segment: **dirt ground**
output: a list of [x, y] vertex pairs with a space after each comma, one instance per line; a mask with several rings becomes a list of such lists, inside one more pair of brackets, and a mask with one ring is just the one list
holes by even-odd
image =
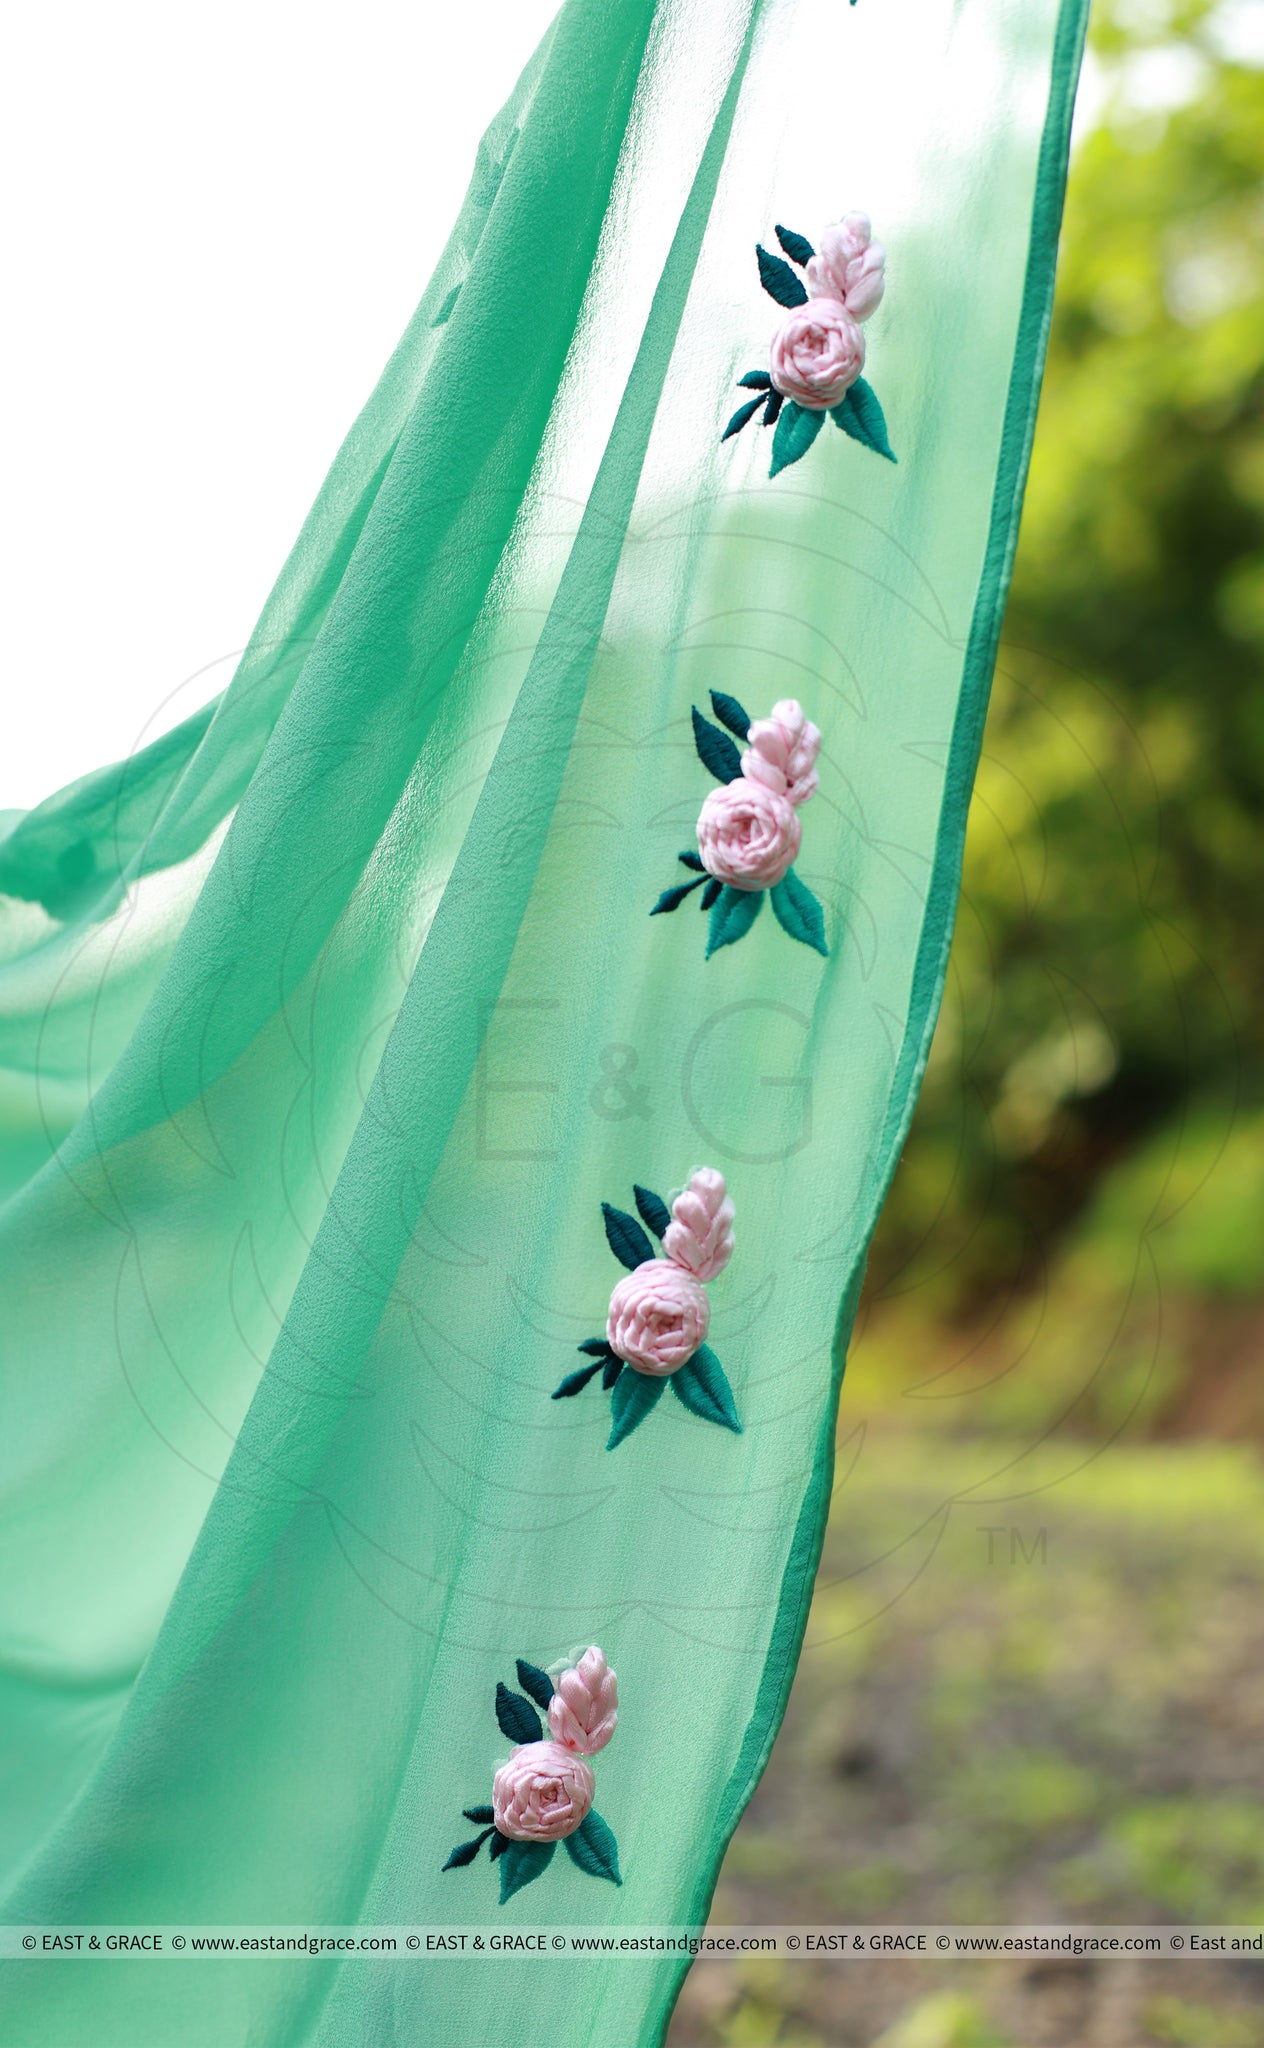
[[[1003, 1442], [916, 1437], [878, 1426], [841, 1470], [804, 1656], [775, 1754], [727, 1854], [711, 1918], [717, 1923], [1264, 1923], [1264, 1481], [1257, 1452], [1217, 1444], [1153, 1444], [1084, 1456], [1074, 1445], [1050, 1444], [1009, 1457]], [[1264, 2048], [1264, 1960], [949, 1963], [907, 1958], [836, 1962], [698, 1963], [690, 1973], [668, 2037], [673, 2048], [1152, 2048]]]

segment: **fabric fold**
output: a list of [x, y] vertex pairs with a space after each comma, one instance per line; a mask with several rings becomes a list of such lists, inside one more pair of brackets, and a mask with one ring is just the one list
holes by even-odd
[[[493, 1870], [444, 1877], [452, 1814], [491, 1781], [485, 1698], [516, 1656], [547, 1670], [600, 1640], [619, 1672], [620, 1740], [602, 1755], [601, 1811], [619, 1839], [620, 1888], [561, 1858], [502, 1917], [612, 1927], [697, 1919], [785, 1708], [830, 1496], [834, 1416], [868, 1240], [914, 1102], [942, 985], [964, 826], [1039, 385], [1082, 13], [1079, 1], [919, 0], [906, 100], [882, 118], [837, 116], [834, 74], [888, 72], [909, 31], [862, 2], [827, 27], [797, 0], [569, 0], [482, 147], [463, 212], [411, 325], [337, 460], [226, 693], [151, 749], [27, 814], [0, 843], [1, 1259], [15, 1281], [4, 1358], [0, 1726], [20, 1766], [0, 1788], [8, 1921], [295, 1926], [482, 1923], [500, 1914]], [[7, 2039], [343, 2048], [358, 2040], [517, 2043], [535, 1967], [297, 1956], [282, 1961], [12, 1965], [0, 1985]], [[702, 1157], [722, 1168], [741, 1220], [741, 1255], [711, 1280], [711, 1330], [741, 1407], [740, 1436], [669, 1402], [608, 1456], [608, 1414], [549, 1394], [606, 1311], [599, 1205], [635, 1184], [679, 1188]], [[770, 482], [766, 439], [721, 443], [728, 389], [766, 327], [751, 249], [778, 217], [822, 224], [863, 203], [888, 251], [888, 292], [865, 329], [902, 459], [896, 469], [831, 429], [803, 464]], [[646, 915], [704, 794], [689, 709], [729, 690], [757, 715], [793, 696], [822, 733], [806, 882], [822, 905], [830, 950], [789, 944], [771, 916], [708, 961], [695, 921]], [[549, 1977], [548, 2031], [574, 2047], [661, 2040], [681, 1969], [668, 1954], [630, 1969], [597, 1957]], [[954, 245], [988, 248], [987, 283], [963, 296]]]

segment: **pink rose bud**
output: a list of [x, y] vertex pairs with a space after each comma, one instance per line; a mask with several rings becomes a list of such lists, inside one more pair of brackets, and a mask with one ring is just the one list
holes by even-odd
[[756, 891], [775, 886], [787, 873], [799, 851], [803, 831], [797, 812], [788, 797], [744, 775], [711, 791], [705, 800], [697, 824], [699, 851], [704, 867], [713, 877], [739, 890]]
[[747, 749], [741, 756], [742, 775], [748, 780], [757, 781], [785, 797], [796, 807], [814, 795], [819, 784], [815, 765], [820, 745], [820, 730], [809, 721], [797, 700], [783, 700], [775, 704], [768, 718], [752, 722], [747, 737]]
[[550, 1730], [557, 1743], [568, 1751], [593, 1756], [606, 1745], [616, 1728], [618, 1699], [616, 1674], [610, 1669], [600, 1648], [593, 1646], [584, 1653], [576, 1667], [566, 1669], [555, 1682], [554, 1696], [549, 1705], [547, 1717]]
[[694, 1172], [687, 1187], [676, 1197], [672, 1205], [672, 1219], [663, 1238], [664, 1250], [671, 1261], [692, 1273], [699, 1282], [709, 1281], [725, 1267], [734, 1249], [732, 1226], [734, 1207], [727, 1195], [725, 1177], [717, 1170], [704, 1167]]
[[826, 228], [819, 237], [818, 248], [805, 269], [810, 297], [833, 300], [841, 304], [854, 321], [863, 321], [876, 309], [884, 294], [885, 248], [871, 239], [871, 223], [864, 213], [849, 213], [841, 224]]
[[652, 1376], [667, 1376], [686, 1363], [706, 1338], [710, 1312], [708, 1298], [701, 1284], [689, 1273], [668, 1260], [653, 1259], [640, 1264], [617, 1284], [610, 1299], [606, 1338], [615, 1354], [636, 1370]]
[[825, 297], [812, 299], [791, 311], [775, 334], [770, 347], [769, 366], [773, 387], [808, 410], [825, 410], [840, 402], [859, 376], [866, 358], [863, 331], [840, 302]]
[[554, 1842], [576, 1831], [590, 1811], [595, 1793], [595, 1778], [587, 1762], [550, 1739], [517, 1746], [495, 1775], [492, 1800], [496, 1828], [504, 1835], [519, 1841]]

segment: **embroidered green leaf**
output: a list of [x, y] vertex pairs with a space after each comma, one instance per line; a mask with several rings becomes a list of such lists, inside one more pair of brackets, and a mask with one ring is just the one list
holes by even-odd
[[609, 1352], [609, 1346], [606, 1338], [597, 1337], [582, 1341], [577, 1347], [580, 1352], [599, 1359], [604, 1360]]
[[639, 1224], [633, 1217], [603, 1201], [602, 1209], [608, 1243], [617, 1258], [630, 1270], [654, 1257], [653, 1247]]
[[578, 1830], [564, 1838], [566, 1848], [575, 1864], [587, 1874], [621, 1885], [616, 1838], [608, 1825], [594, 1809], [590, 1811]]
[[700, 876], [690, 882], [674, 886], [662, 892], [651, 910], [650, 915], [673, 913], [691, 892], [702, 885], [705, 877]]
[[550, 1396], [554, 1400], [576, 1396], [602, 1368], [604, 1358], [590, 1365], [568, 1374]]
[[770, 477], [775, 477], [784, 469], [802, 458], [811, 446], [820, 430], [825, 416], [823, 412], [802, 407], [797, 402], [789, 401], [779, 417], [774, 437]]
[[709, 912], [718, 898], [723, 885], [716, 878], [712, 878], [704, 890], [700, 901], [703, 912]]
[[495, 1709], [497, 1721], [502, 1733], [515, 1745], [543, 1740], [543, 1727], [535, 1710], [525, 1698], [508, 1690], [502, 1682], [497, 1682]]
[[815, 254], [814, 246], [803, 236], [778, 224], [774, 227], [777, 238], [782, 248], [792, 261], [801, 267], [805, 266]]
[[761, 284], [777, 303], [789, 310], [807, 302], [808, 294], [802, 282], [782, 258], [769, 253], [760, 244], [756, 250]]
[[746, 372], [738, 381], [738, 387], [767, 391], [771, 386], [771, 378], [768, 372], [760, 370]]
[[541, 1876], [553, 1856], [556, 1844], [510, 1840], [501, 1855], [501, 1873], [500, 1902], [502, 1906], [518, 1891]]
[[611, 1399], [613, 1427], [605, 1449], [612, 1450], [637, 1428], [657, 1403], [664, 1389], [664, 1379], [628, 1369], [622, 1373], [615, 1384]]
[[733, 413], [721, 437], [721, 443], [738, 433], [745, 426], [764, 403], [764, 396], [761, 392], [753, 399], [744, 403]]
[[699, 873], [706, 873], [701, 859], [696, 850], [688, 849], [679, 853], [677, 857], [680, 862], [692, 870]]
[[842, 430], [863, 445], [894, 463], [898, 460], [890, 446], [884, 414], [872, 387], [862, 378], [858, 378], [840, 404], [831, 409], [831, 416]]
[[489, 1851], [490, 1860], [494, 1862], [502, 1855], [509, 1846], [511, 1838], [503, 1835], [498, 1831], [494, 1829]]
[[455, 1847], [444, 1865], [443, 1870], [466, 1866], [474, 1860], [483, 1844], [494, 1830], [488, 1827], [475, 1838]]
[[735, 943], [749, 931], [762, 906], [764, 891], [739, 891], [725, 884], [712, 909], [705, 957], [709, 958], [722, 947]]
[[671, 1386], [683, 1405], [707, 1421], [719, 1424], [739, 1434], [742, 1430], [730, 1384], [718, 1360], [704, 1344], [684, 1366], [671, 1376]]
[[666, 1205], [657, 1194], [639, 1185], [634, 1185], [634, 1195], [638, 1211], [643, 1221], [661, 1240], [671, 1221], [671, 1214]]
[[778, 920], [790, 936], [828, 956], [822, 907], [814, 894], [795, 874], [792, 867], [771, 892], [772, 907]]
[[725, 693], [712, 690], [709, 695], [714, 714], [726, 728], [738, 738], [744, 740], [748, 737], [751, 721], [749, 715], [737, 699]]
[[720, 782], [729, 783], [741, 775], [741, 760], [736, 746], [730, 736], [704, 718], [695, 707], [691, 707], [692, 723], [696, 749], [703, 764]]
[[609, 1391], [615, 1384], [623, 1369], [623, 1361], [612, 1351], [606, 1361], [603, 1373], [602, 1385], [604, 1390]]
[[524, 1691], [546, 1713], [554, 1693], [553, 1681], [548, 1674], [523, 1659], [519, 1658], [515, 1661], [518, 1680]]
[[768, 427], [775, 425], [781, 413], [785, 401], [784, 394], [776, 390], [770, 393], [761, 426]]
[[494, 1822], [494, 1809], [489, 1805], [482, 1805], [463, 1810], [463, 1817], [476, 1825], [488, 1824]]

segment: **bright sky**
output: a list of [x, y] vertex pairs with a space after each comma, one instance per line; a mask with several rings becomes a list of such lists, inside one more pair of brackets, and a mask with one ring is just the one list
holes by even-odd
[[0, 39], [0, 258], [10, 309], [0, 337], [0, 410], [4, 447], [4, 708], [0, 736], [0, 807], [22, 807], [168, 726], [222, 686], [343, 435], [410, 315], [463, 196], [476, 143], [554, 13], [556, 0], [479, 0], [477, 13], [427, 0], [363, 0], [353, 9], [319, 0], [221, 0], [213, 10], [137, 0], [64, 0], [59, 6], [10, 8]]
[[[0, 414], [4, 444], [3, 721], [0, 725], [0, 809], [30, 805], [72, 778], [143, 743], [222, 687], [341, 439], [412, 310], [464, 192], [477, 140], [551, 18], [557, 0], [480, 0], [476, 10], [425, 0], [364, 0], [354, 9], [320, 0], [223, 0], [212, 10], [141, 0], [63, 0], [59, 6], [10, 8], [0, 38], [0, 258], [11, 310], [0, 336]], [[1124, 90], [1140, 104], [1173, 105], [1198, 88], [1188, 53], [1161, 48], [1138, 56]], [[1225, 47], [1249, 58], [1264, 36], [1261, 0], [1226, 0], [1213, 19]], [[1091, 122], [1112, 80], [1090, 65], [1077, 124]]]

